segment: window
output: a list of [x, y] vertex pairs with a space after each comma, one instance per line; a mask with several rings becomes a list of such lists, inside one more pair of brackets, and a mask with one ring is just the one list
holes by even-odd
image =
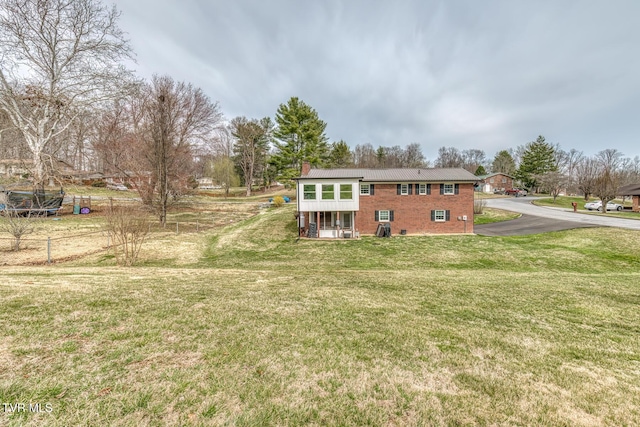
[[350, 184], [340, 184], [340, 199], [343, 200], [352, 200], [352, 185]]
[[449, 195], [453, 195], [454, 193], [454, 184], [444, 184], [444, 193], [442, 194]]
[[423, 184], [419, 184], [419, 189], [418, 193], [421, 195], [426, 195], [427, 193], [427, 184], [421, 183]]
[[444, 222], [446, 219], [446, 211], [444, 210], [435, 210], [434, 213], [434, 221], [439, 222]]
[[390, 211], [388, 210], [380, 210], [382, 211], [378, 211], [378, 221], [382, 222], [386, 222], [390, 221]]
[[401, 184], [400, 187], [400, 194], [403, 195], [408, 195], [409, 193], [409, 189], [408, 184]]
[[370, 185], [368, 184], [360, 184], [360, 195], [370, 195]]
[[306, 200], [316, 200], [316, 185], [314, 184], [303, 185], [303, 199]]
[[507, 178], [502, 178], [502, 183], [506, 183], [507, 182]]
[[494, 178], [490, 178], [490, 183], [494, 183]]
[[334, 185], [332, 184], [323, 184], [322, 187], [322, 200], [334, 200]]

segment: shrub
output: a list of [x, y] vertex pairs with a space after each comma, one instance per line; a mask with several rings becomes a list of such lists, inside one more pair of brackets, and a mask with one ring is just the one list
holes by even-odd
[[484, 199], [478, 199], [474, 200], [474, 214], [483, 214], [485, 206], [486, 206], [486, 200]]
[[30, 212], [25, 213], [21, 215], [13, 210], [5, 209], [1, 212], [2, 216], [0, 219], [0, 232], [4, 232], [9, 234], [13, 237], [12, 250], [15, 251], [19, 251], [22, 240], [23, 237], [33, 233], [41, 226], [41, 222], [37, 216], [34, 217]]
[[112, 240], [115, 258], [118, 265], [133, 266], [137, 259], [142, 245], [149, 231], [149, 224], [147, 212], [140, 209], [133, 209], [129, 207], [114, 206], [108, 209], [106, 217], [106, 225], [107, 231]]
[[275, 207], [279, 207], [283, 206], [285, 202], [283, 197], [278, 195], [279, 196], [275, 196], [273, 200], [273, 204]]
[[91, 183], [91, 187], [102, 188], [106, 187], [106, 182], [100, 180], [96, 180]]

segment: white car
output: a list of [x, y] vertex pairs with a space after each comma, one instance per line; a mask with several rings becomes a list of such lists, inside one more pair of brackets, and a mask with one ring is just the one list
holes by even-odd
[[[602, 211], [602, 201], [596, 201], [592, 202], [589, 202], [584, 205], [584, 208], [591, 211], [592, 210]], [[607, 211], [611, 211], [615, 210], [617, 211], [621, 211], [623, 210], [623, 206], [619, 204], [611, 202], [610, 202], [606, 204], [606, 209]]]
[[121, 184], [108, 184], [107, 187], [109, 189], [119, 191], [127, 191], [128, 189], [125, 185]]

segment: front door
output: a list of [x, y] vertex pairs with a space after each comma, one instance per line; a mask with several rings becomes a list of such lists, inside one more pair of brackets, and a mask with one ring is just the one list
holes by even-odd
[[344, 229], [348, 229], [352, 228], [352, 213], [350, 212], [345, 212], [341, 213], [341, 227]]

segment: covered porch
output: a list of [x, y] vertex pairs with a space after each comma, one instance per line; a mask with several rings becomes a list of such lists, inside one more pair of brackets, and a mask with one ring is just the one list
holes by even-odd
[[299, 219], [301, 230], [301, 235], [312, 238], [352, 238], [357, 237], [356, 218], [358, 212], [352, 211], [318, 211], [316, 212], [301, 212]]

